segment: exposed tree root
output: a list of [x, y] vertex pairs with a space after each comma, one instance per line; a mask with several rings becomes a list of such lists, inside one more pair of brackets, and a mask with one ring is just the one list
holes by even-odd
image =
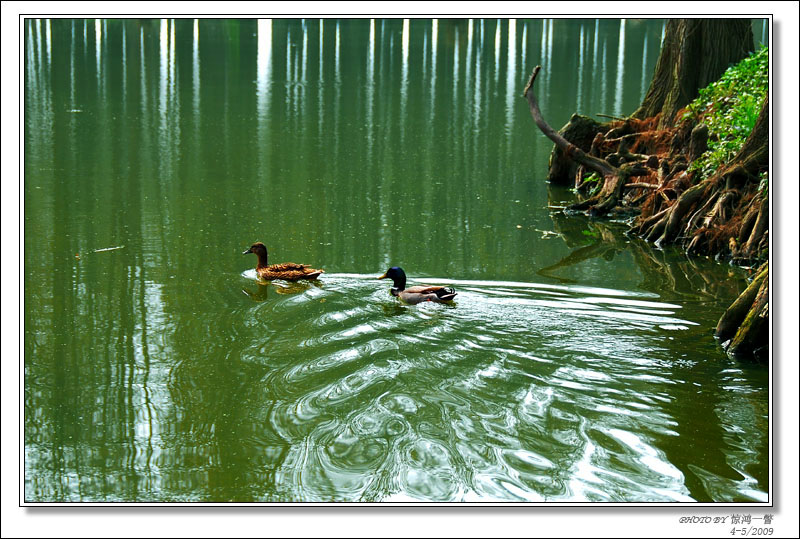
[[[537, 66], [532, 72], [523, 94], [527, 98], [531, 114], [536, 124], [545, 135], [552, 140], [564, 155], [578, 166], [598, 173], [603, 180], [601, 191], [584, 202], [573, 205], [572, 210], [589, 210], [591, 214], [600, 216], [606, 214], [617, 206], [622, 197], [623, 188], [631, 177], [649, 175], [650, 170], [628, 151], [628, 143], [624, 143], [624, 137], [632, 133], [632, 122], [626, 121], [606, 134], [603, 139], [616, 139], [617, 151], [612, 158], [600, 159], [592, 155], [590, 151], [599, 152], [606, 142], [598, 138], [600, 134], [594, 133], [589, 153], [569, 141], [547, 124], [542, 115], [532, 88], [541, 66]], [[551, 168], [554, 161], [551, 156]], [[582, 135], [587, 131], [581, 130]], [[554, 176], [551, 170], [550, 177]]]
[[[555, 143], [548, 180], [574, 186], [577, 193], [586, 197], [568, 208], [596, 217], [614, 213], [637, 211], [638, 215], [631, 225], [631, 232], [657, 245], [678, 244], [689, 253], [731, 260], [736, 264], [752, 266], [762, 264], [769, 255], [769, 203], [760, 186], [760, 174], [768, 170], [769, 110], [768, 98], [764, 102], [752, 132], [740, 150], [724, 167], [704, 178], [689, 165], [707, 150], [709, 134], [707, 127], [688, 118], [675, 127], [657, 128], [661, 119], [657, 116], [640, 119], [629, 118], [602, 124], [575, 114], [560, 133], [551, 128], [543, 118], [532, 88], [540, 68], [536, 66], [524, 91], [532, 117], [539, 129]], [[717, 332], [722, 340], [730, 341], [729, 354], [756, 354], [763, 346], [768, 320], [768, 269], [765, 265], [754, 290], [755, 281], [732, 308], [735, 313], [723, 317]], [[681, 118], [681, 110], [672, 115]], [[732, 326], [739, 329], [730, 335]], [[746, 316], [740, 314], [747, 305]]]
[[759, 359], [766, 359], [767, 355], [766, 343], [768, 343], [769, 291], [769, 274], [767, 262], [758, 271], [756, 277], [734, 303], [728, 308], [719, 321], [714, 335], [720, 339], [727, 348], [728, 353], [733, 356], [753, 356]]
[[[750, 264], [764, 259], [769, 215], [767, 201], [758, 194], [758, 174], [768, 167], [768, 99], [764, 103], [750, 138], [728, 165], [709, 177], [698, 180], [698, 173], [688, 166], [707, 149], [708, 127], [686, 119], [675, 128], [655, 129], [659, 118], [625, 119], [603, 124], [575, 114], [561, 132], [557, 132], [544, 120], [532, 88], [540, 68], [536, 66], [524, 91], [533, 118], [540, 130], [555, 143], [548, 179], [574, 185], [577, 192], [587, 198], [570, 206], [570, 210], [583, 211], [592, 216], [602, 216], [611, 213], [640, 213], [632, 228], [634, 232], [659, 246], [676, 243], [683, 246], [689, 253], [729, 258], [740, 264]], [[760, 208], [756, 214], [754, 203]]]

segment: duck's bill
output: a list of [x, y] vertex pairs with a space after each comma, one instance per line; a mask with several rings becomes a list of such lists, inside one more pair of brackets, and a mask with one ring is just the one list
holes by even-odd
[[386, 273], [384, 273], [384, 274], [376, 278], [379, 279], [377, 280], [383, 279], [387, 277]]
[[251, 249], [248, 249], [246, 250], [241, 254], [248, 254], [252, 252]]

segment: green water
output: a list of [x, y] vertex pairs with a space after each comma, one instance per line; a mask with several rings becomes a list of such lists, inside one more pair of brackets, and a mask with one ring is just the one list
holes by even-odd
[[[535, 128], [521, 93], [532, 66], [543, 65], [535, 90], [548, 122], [561, 127], [572, 113], [624, 115], [640, 104], [658, 56], [663, 20], [569, 20], [324, 20], [65, 20], [25, 21], [24, 342], [25, 501], [637, 501], [766, 501], [769, 488], [768, 369], [729, 359], [711, 335], [719, 316], [746, 284], [742, 271], [628, 239], [623, 223], [598, 223], [558, 211], [572, 196], [544, 183], [551, 143]], [[395, 264], [405, 268], [411, 283], [448, 283], [459, 291], [454, 305], [401, 305], [376, 277]], [[326, 269], [318, 283], [256, 282], [253, 256], [240, 254], [257, 239], [268, 244], [272, 262], [295, 261]]]

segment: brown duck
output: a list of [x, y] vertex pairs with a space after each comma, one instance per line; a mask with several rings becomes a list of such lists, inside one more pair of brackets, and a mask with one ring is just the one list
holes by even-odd
[[243, 254], [255, 253], [258, 258], [258, 263], [256, 269], [257, 274], [261, 279], [268, 280], [272, 280], [279, 279], [288, 281], [309, 280], [315, 280], [325, 271], [321, 269], [314, 269], [305, 264], [287, 263], [268, 265], [268, 254], [266, 246], [260, 242], [256, 242], [247, 250]]
[[391, 278], [394, 284], [390, 291], [391, 294], [410, 304], [416, 304], [427, 301], [441, 303], [446, 303], [452, 301], [457, 294], [453, 288], [446, 288], [442, 286], [413, 286], [406, 289], [406, 275], [403, 269], [399, 267], [392, 267], [377, 279]]

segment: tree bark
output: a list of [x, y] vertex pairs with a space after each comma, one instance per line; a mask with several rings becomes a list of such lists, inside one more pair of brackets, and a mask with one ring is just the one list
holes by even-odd
[[667, 24], [661, 51], [651, 83], [642, 105], [631, 116], [640, 119], [660, 115], [659, 128], [673, 125], [677, 112], [697, 97], [699, 90], [718, 79], [729, 65], [736, 63], [752, 51], [753, 37], [750, 19], [671, 19]]
[[751, 303], [746, 315], [737, 330], [728, 347], [727, 352], [731, 357], [753, 357], [759, 360], [766, 360], [768, 356], [769, 334], [769, 287], [768, 266], [761, 272], [761, 278], [757, 293]]
[[715, 336], [723, 342], [727, 341], [736, 335], [736, 333], [752, 307], [757, 295], [763, 284], [768, 278], [768, 266], [764, 266], [750, 284], [728, 308], [718, 322], [715, 332]]
[[[590, 153], [593, 142], [598, 135], [608, 130], [608, 124], [602, 124], [588, 117], [577, 114], [573, 114], [568, 123], [559, 130], [559, 135], [585, 152]], [[552, 184], [559, 185], [572, 185], [580, 165], [566, 155], [559, 146], [555, 144], [550, 155], [547, 181]]]

